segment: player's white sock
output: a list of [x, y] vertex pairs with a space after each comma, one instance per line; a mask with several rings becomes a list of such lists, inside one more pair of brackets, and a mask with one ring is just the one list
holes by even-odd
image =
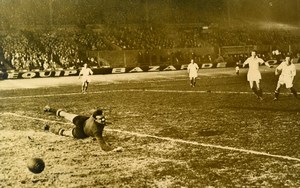
[[61, 113], [62, 109], [58, 109], [56, 112], [56, 116], [60, 116], [60, 111]]

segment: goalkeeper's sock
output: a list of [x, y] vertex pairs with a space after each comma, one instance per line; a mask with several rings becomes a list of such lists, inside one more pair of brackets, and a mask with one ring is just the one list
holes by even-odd
[[57, 110], [56, 111], [56, 116], [60, 116], [60, 114], [62, 110], [63, 109], [59, 109]]
[[58, 132], [58, 135], [63, 136], [63, 132], [66, 131], [64, 129], [60, 128]]
[[64, 129], [62, 128], [50, 128], [50, 132], [51, 132], [57, 135], [63, 136]]

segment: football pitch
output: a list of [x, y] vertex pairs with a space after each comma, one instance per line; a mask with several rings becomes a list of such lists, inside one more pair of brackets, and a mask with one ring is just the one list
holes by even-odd
[[[62, 78], [55, 78], [59, 84], [48, 78], [35, 79], [41, 86], [44, 82], [45, 87], [27, 87], [23, 85], [23, 89], [1, 89], [0, 102], [0, 187], [156, 187], [160, 188], [173, 187], [300, 187], [300, 181], [300, 120], [300, 100], [295, 99], [283, 86], [279, 101], [273, 101], [273, 94], [278, 78], [274, 74], [274, 69], [264, 68], [261, 70], [263, 79], [261, 85], [264, 92], [263, 101], [257, 100], [249, 87], [246, 77], [246, 69], [242, 69], [240, 75], [235, 75], [233, 68], [206, 70], [201, 69], [195, 88], [191, 88], [185, 71], [179, 71], [160, 73], [139, 73], [127, 74], [127, 79], [118, 79], [102, 75], [95, 76], [88, 90], [88, 94], [81, 94], [78, 78], [73, 77], [64, 82]], [[55, 108], [60, 108], [75, 114], [90, 115], [92, 109], [102, 108], [110, 124], [104, 131], [105, 140], [112, 146], [123, 148], [117, 152], [104, 152], [93, 138], [77, 140], [52, 134], [43, 130], [45, 124], [55, 127], [72, 128], [71, 124], [61, 118], [43, 112], [43, 107], [48, 104]], [[27, 160], [33, 157], [41, 157], [47, 166], [41, 174], [33, 174], [26, 167]], [[294, 87], [300, 91], [300, 76], [296, 76]], [[4, 80], [0, 85], [7, 83], [16, 85], [17, 80]], [[23, 84], [31, 80], [19, 80]], [[118, 78], [123, 75], [114, 75]]]

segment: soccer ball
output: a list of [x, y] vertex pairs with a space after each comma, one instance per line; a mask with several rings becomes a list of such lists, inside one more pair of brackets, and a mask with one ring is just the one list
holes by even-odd
[[37, 174], [42, 172], [44, 170], [45, 166], [45, 164], [43, 160], [39, 158], [32, 158], [28, 160], [27, 166], [29, 170], [33, 173]]

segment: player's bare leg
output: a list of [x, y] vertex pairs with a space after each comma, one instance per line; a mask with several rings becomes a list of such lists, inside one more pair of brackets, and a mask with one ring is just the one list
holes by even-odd
[[87, 80], [85, 83], [85, 93], [86, 93], [88, 88], [89, 82]]
[[254, 92], [258, 99], [259, 99], [259, 94], [257, 88], [257, 87], [258, 86], [254, 87], [254, 83], [253, 82], [255, 81], [249, 81], [250, 87], [253, 92]]
[[86, 82], [85, 80], [82, 84], [82, 93], [86, 93]]
[[256, 87], [252, 87], [251, 89], [257, 97], [258, 98], [259, 98], [259, 94], [257, 88]]
[[253, 92], [254, 92], [257, 97], [258, 98], [256, 99], [263, 100], [262, 95], [262, 91], [259, 84], [259, 81], [255, 81], [256, 85], [254, 88], [254, 81], [249, 81], [250, 87]]
[[190, 78], [190, 83], [191, 81], [190, 86], [193, 87], [194, 83], [194, 78]]
[[253, 87], [253, 81], [249, 81], [250, 88], [252, 89]]
[[262, 96], [263, 94], [261, 87], [260, 89], [260, 84], [259, 80], [257, 81], [256, 81], [257, 95], [259, 100], [263, 100]]
[[278, 89], [276, 89], [274, 93], [274, 99], [272, 100], [277, 101], [278, 100], [280, 92], [280, 88]]
[[193, 78], [193, 87], [195, 87], [196, 83], [196, 78]]
[[82, 93], [85, 94], [86, 94], [88, 86], [89, 81], [88, 83], [88, 81], [84, 81], [82, 85]]
[[276, 101], [277, 101], [280, 93], [281, 84], [279, 83], [278, 83], [274, 93], [274, 97], [275, 96], [273, 100]]
[[257, 94], [257, 90], [254, 86], [253, 88], [253, 81], [249, 81], [249, 84], [251, 89], [255, 94], [256, 96]]
[[239, 68], [236, 68], [236, 75], [239, 75]]

